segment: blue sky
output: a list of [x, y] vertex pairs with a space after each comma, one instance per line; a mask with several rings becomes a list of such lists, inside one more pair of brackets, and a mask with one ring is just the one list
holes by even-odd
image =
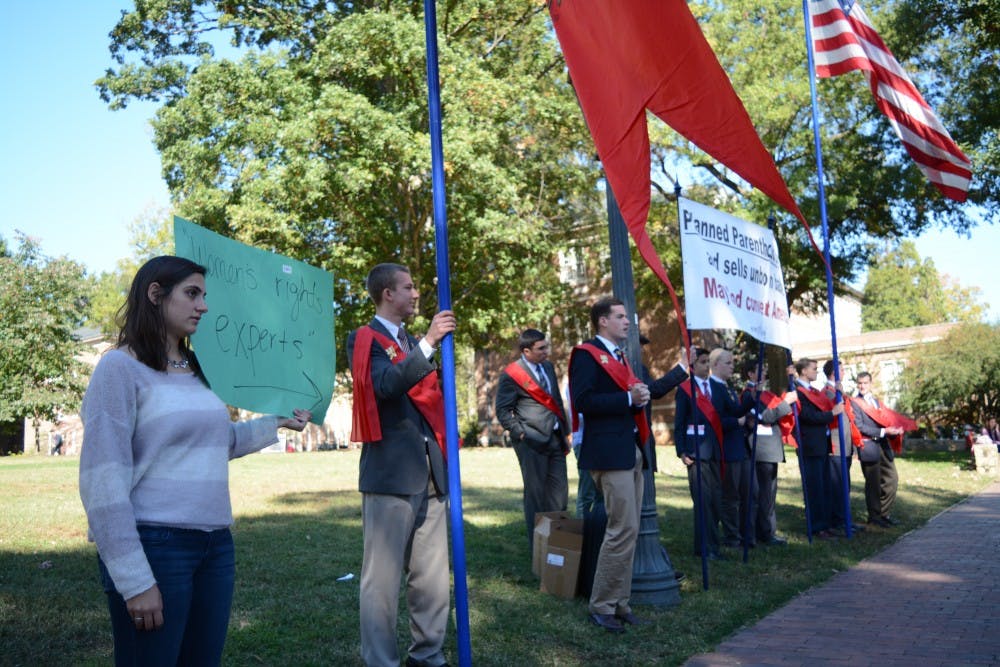
[[[156, 108], [153, 104], [133, 103], [124, 111], [111, 112], [99, 98], [93, 83], [111, 65], [108, 34], [120, 15], [131, 3], [115, 0], [57, 0], [36, 3], [13, 0], [0, 3], [0, 70], [5, 87], [0, 113], [0, 184], [3, 196], [0, 235], [10, 242], [17, 228], [39, 239], [46, 255], [66, 255], [85, 264], [93, 272], [113, 270], [117, 260], [130, 254], [127, 225], [148, 210], [169, 206], [169, 200], [148, 123]], [[1000, 321], [1000, 285], [995, 267], [1000, 246], [1000, 226], [975, 229], [968, 240], [951, 231], [931, 231], [915, 241], [921, 255], [932, 258], [939, 271], [957, 278], [963, 285], [981, 287], [984, 299], [991, 304], [990, 320]]]

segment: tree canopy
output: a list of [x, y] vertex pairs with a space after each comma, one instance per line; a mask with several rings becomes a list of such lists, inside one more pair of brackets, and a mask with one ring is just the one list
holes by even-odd
[[[187, 2], [138, 2], [112, 32], [112, 52], [121, 64], [98, 82], [103, 96], [114, 108], [136, 98], [163, 102], [152, 124], [167, 181], [180, 215], [241, 241], [293, 256], [334, 272], [341, 336], [372, 315], [362, 283], [369, 267], [384, 260], [410, 265], [422, 294], [420, 313], [425, 319], [436, 310], [434, 250], [422, 14], [418, 2], [332, 4], [323, 2]], [[529, 323], [543, 324], [567, 295], [555, 269], [556, 252], [574, 222], [572, 202], [598, 179], [584, 156], [589, 141], [539, 2], [485, 1], [447, 4], [439, 10], [440, 47], [450, 250], [454, 301], [466, 342], [482, 343]], [[221, 31], [242, 51], [237, 59], [213, 56]]]
[[972, 322], [982, 320], [985, 308], [978, 301], [979, 288], [966, 288], [940, 275], [931, 259], [921, 259], [912, 241], [903, 241], [894, 248], [879, 255], [868, 271], [862, 306], [862, 330], [866, 332], [938, 323], [963, 321]]
[[983, 424], [990, 417], [997, 417], [1000, 410], [1000, 326], [982, 323], [968, 323], [956, 328], [944, 339], [921, 348], [920, 354], [905, 368], [899, 379], [901, 409], [915, 415], [935, 426], [958, 426], [964, 424]]
[[[364, 274], [373, 263], [391, 260], [409, 264], [423, 293], [419, 321], [436, 310], [434, 253], [421, 3], [414, 0], [342, 3], [306, 0], [137, 0], [110, 33], [114, 66], [97, 82], [101, 96], [115, 109], [136, 98], [162, 103], [152, 126], [164, 174], [180, 215], [239, 240], [299, 258], [335, 272], [340, 336], [371, 314], [363, 289]], [[590, 253], [597, 284], [605, 277], [599, 171], [543, 3], [533, 0], [442, 2], [438, 13], [452, 281], [462, 340], [485, 346], [527, 325], [541, 326], [576, 305], [569, 289], [558, 281], [558, 253], [576, 247]], [[838, 282], [846, 285], [865, 267], [875, 240], [912, 236], [935, 224], [965, 230], [977, 222], [994, 223], [997, 215], [996, 142], [997, 43], [990, 10], [975, 0], [884, 0], [866, 8], [977, 168], [969, 205], [959, 205], [941, 197], [916, 168], [875, 106], [860, 72], [820, 82], [820, 101], [833, 270]], [[818, 229], [819, 212], [801, 7], [771, 0], [694, 1], [692, 8], [800, 206]], [[656, 190], [649, 225], [654, 243], [680, 284], [673, 181], [704, 202], [762, 224], [775, 206], [657, 121], [652, 128]], [[777, 228], [790, 304], [806, 310], [824, 307], [824, 270], [797, 221], [779, 211]], [[642, 306], [661, 303], [664, 293], [645, 270], [637, 270]], [[913, 23], [928, 6], [940, 15], [942, 25], [915, 31]]]
[[88, 375], [84, 366], [76, 357], [82, 347], [72, 334], [84, 321], [89, 291], [82, 264], [63, 258], [51, 258], [43, 255], [36, 241], [20, 234], [15, 247], [0, 255], [0, 399], [0, 425], [31, 417], [53, 419], [60, 413], [74, 411], [79, 405]]

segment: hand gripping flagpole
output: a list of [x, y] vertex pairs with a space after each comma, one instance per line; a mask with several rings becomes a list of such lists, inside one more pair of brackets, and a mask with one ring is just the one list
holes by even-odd
[[[815, 66], [809, 5], [809, 0], [803, 0], [803, 9], [810, 89], [814, 147], [817, 164], [817, 183], [822, 225], [823, 243], [823, 252], [826, 274], [828, 307], [830, 319], [832, 353], [835, 383], [840, 384], [840, 375], [834, 306], [833, 278], [831, 264], [829, 231], [825, 191], [825, 181], [820, 138]], [[844, 412], [837, 416], [840, 447], [840, 458], [842, 495], [844, 506], [845, 536], [851, 537], [853, 524], [850, 511], [848, 471], [846, 461], [844, 435]], [[839, 387], [836, 391], [836, 401], [842, 403], [843, 399]]]
[[[459, 459], [455, 372], [454, 336], [448, 335], [442, 340], [441, 354], [443, 390], [446, 426], [453, 566], [459, 663], [460, 667], [471, 667], [472, 663], [469, 622], [461, 483]], [[432, 188], [439, 306], [441, 310], [451, 310], [451, 299], [443, 151], [435, 0], [424, 0], [429, 119], [432, 160]]]

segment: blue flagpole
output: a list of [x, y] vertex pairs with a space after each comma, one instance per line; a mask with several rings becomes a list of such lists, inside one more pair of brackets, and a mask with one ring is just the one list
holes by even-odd
[[[803, 494], [804, 510], [806, 522], [807, 541], [812, 544], [812, 528], [807, 483], [801, 452], [802, 441], [799, 420], [799, 403], [797, 400], [792, 406], [795, 441], [797, 445], [796, 452]], [[796, 391], [797, 389], [794, 376], [790, 375], [787, 377], [788, 391]], [[772, 212], [768, 219], [768, 226], [773, 233], [776, 223], [776, 218]], [[786, 363], [790, 367], [793, 362], [791, 349], [786, 347]]]
[[[830, 320], [832, 353], [835, 383], [839, 385], [840, 381], [839, 357], [837, 344], [834, 305], [833, 279], [831, 265], [829, 231], [825, 191], [825, 180], [820, 139], [815, 67], [809, 7], [809, 0], [803, 0], [803, 9], [812, 113], [812, 119], [817, 170], [818, 197], [820, 206], [827, 287], [827, 295]], [[844, 504], [845, 535], [850, 538], [852, 534], [852, 518], [850, 513], [848, 472], [846, 462], [844, 436], [844, 414], [837, 415], [839, 438], [842, 491]], [[836, 401], [844, 401], [840, 391], [836, 388]]]
[[[457, 642], [459, 656], [458, 663], [461, 667], [472, 667], [469, 619], [461, 482], [459, 459], [455, 372], [455, 356], [453, 335], [448, 335], [442, 340], [441, 351], [442, 376], [447, 444], [453, 567], [455, 595]], [[439, 306], [441, 310], [451, 310], [450, 268], [448, 244], [439, 75], [435, 0], [424, 0], [429, 118], [432, 160], [432, 188]]]

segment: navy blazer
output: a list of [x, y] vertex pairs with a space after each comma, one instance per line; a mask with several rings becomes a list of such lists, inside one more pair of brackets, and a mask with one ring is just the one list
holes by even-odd
[[676, 395], [676, 405], [674, 429], [674, 439], [678, 457], [685, 455], [695, 459], [695, 440], [699, 442], [701, 459], [721, 460], [721, 446], [725, 446], [725, 461], [740, 461], [748, 458], [743, 432], [738, 420], [752, 407], [752, 401], [740, 402], [728, 385], [717, 380], [711, 380], [711, 401], [719, 417], [723, 433], [723, 444], [719, 442], [714, 430], [708, 422], [704, 415], [699, 412], [698, 421], [704, 425], [704, 434], [687, 434], [688, 426], [694, 424], [695, 417], [693, 412], [691, 399], [686, 391], [678, 391]]
[[[557, 420], [555, 414], [536, 400], [506, 372], [501, 372], [495, 403], [496, 417], [514, 442], [522, 442], [540, 450], [549, 444]], [[559, 410], [558, 420], [560, 437], [564, 439], [570, 432], [555, 370], [551, 362], [546, 361], [541, 365], [548, 380], [551, 395]], [[516, 363], [535, 380], [535, 371], [521, 358]]]
[[[642, 408], [630, 405], [628, 391], [621, 389], [589, 352], [574, 350], [571, 356], [569, 371], [570, 392], [573, 409], [584, 416], [583, 433], [577, 466], [582, 470], [629, 470], [635, 467], [635, 452], [637, 446], [643, 455], [643, 467], [648, 466], [644, 450], [640, 445], [633, 415], [643, 413]], [[605, 350], [603, 343], [596, 338], [586, 342]]]
[[[413, 495], [427, 489], [429, 475], [440, 494], [447, 494], [448, 486], [446, 463], [433, 431], [413, 403], [406, 392], [435, 369], [435, 365], [420, 352], [419, 341], [407, 332], [412, 352], [400, 363], [394, 364], [377, 340], [371, 346], [371, 373], [382, 433], [382, 440], [363, 443], [360, 462], [359, 491], [366, 493]], [[352, 365], [356, 331], [350, 334], [347, 341], [348, 362]], [[390, 334], [376, 318], [370, 324], [378, 332], [390, 338]]]
[[[815, 457], [828, 455], [830, 450], [829, 426], [836, 418], [831, 411], [822, 411], [807, 398], [799, 398], [799, 428], [801, 439], [799, 452], [804, 456]], [[807, 389], [796, 383], [796, 391], [801, 394], [807, 392]]]

